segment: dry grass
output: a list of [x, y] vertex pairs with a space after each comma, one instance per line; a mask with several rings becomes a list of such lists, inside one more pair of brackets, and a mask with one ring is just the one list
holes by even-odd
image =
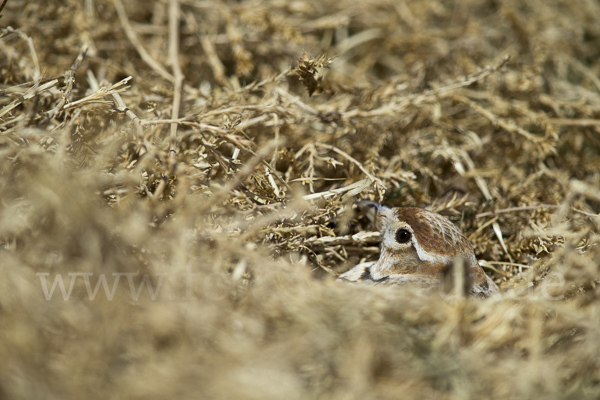
[[[32, 2], [8, 0], [0, 21], [0, 243], [0, 398], [197, 398], [208, 399], [519, 398], [594, 399], [600, 397], [600, 245], [600, 5], [588, 0], [476, 1], [291, 1], [263, 2], [60, 0]], [[412, 291], [340, 285], [333, 277], [358, 262], [377, 259], [377, 233], [351, 210], [354, 199], [372, 199], [393, 206], [426, 206], [453, 219], [469, 237], [480, 261], [502, 289], [502, 298], [482, 301], [441, 298]], [[120, 273], [112, 301], [101, 287], [92, 301], [87, 293], [103, 275], [111, 288]], [[48, 301], [41, 282], [51, 285], [60, 276], [72, 295], [65, 301], [58, 286]], [[145, 282], [155, 288], [155, 299], [145, 286], [139, 295], [130, 291]]]

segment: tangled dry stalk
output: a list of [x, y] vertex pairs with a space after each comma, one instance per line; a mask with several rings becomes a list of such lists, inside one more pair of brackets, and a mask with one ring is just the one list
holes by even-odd
[[[238, 399], [459, 398], [598, 398], [600, 394], [600, 307], [599, 302], [600, 229], [600, 4], [586, 0], [478, 1], [250, 1], [157, 0], [153, 2], [110, 0], [24, 2], [2, 1], [0, 43], [0, 398], [234, 398]], [[481, 301], [426, 295], [415, 291], [340, 285], [333, 278], [357, 263], [378, 258], [378, 233], [351, 209], [355, 199], [371, 199], [392, 206], [425, 206], [452, 219], [467, 234], [483, 267], [504, 292], [501, 299]]]

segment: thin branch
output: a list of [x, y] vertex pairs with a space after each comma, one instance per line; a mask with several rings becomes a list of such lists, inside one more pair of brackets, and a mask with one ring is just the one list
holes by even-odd
[[53, 109], [48, 112], [48, 117], [52, 118], [60, 112], [65, 104], [69, 101], [69, 97], [71, 93], [75, 80], [75, 74], [77, 70], [80, 66], [87, 53], [88, 47], [85, 43], [81, 48], [78, 55], [75, 60], [71, 67], [64, 75], [64, 83], [65, 85], [63, 94], [60, 101]]
[[54, 86], [58, 83], [58, 80], [53, 80], [43, 85], [36, 84], [26, 91], [23, 95], [16, 99], [12, 102], [1, 109], [0, 110], [0, 117], [1, 117], [25, 101], [33, 97]]
[[33, 42], [32, 38], [27, 36], [26, 41], [30, 50], [31, 55], [34, 66], [34, 74], [33, 79], [38, 81], [41, 77], [41, 72], [37, 55]]
[[226, 77], [225, 68], [218, 55], [214, 46], [212, 42], [207, 35], [199, 35], [202, 47], [210, 65], [212, 69], [215, 80], [222, 85], [228, 88], [232, 88], [230, 84]]
[[15, 29], [10, 26], [0, 29], [0, 38], [15, 35], [25, 42], [26, 42], [31, 54], [32, 61], [34, 65], [33, 76], [33, 81], [39, 83], [42, 77], [37, 54], [32, 38], [20, 29]]
[[494, 66], [487, 66], [483, 69], [470, 77], [463, 80], [440, 88], [434, 89], [421, 93], [399, 98], [394, 101], [392, 101], [381, 107], [376, 109], [365, 111], [357, 108], [341, 114], [343, 118], [349, 118], [357, 116], [368, 117], [377, 116], [393, 112], [395, 113], [413, 102], [418, 102], [427, 97], [434, 96], [441, 93], [451, 91], [455, 89], [468, 86], [478, 81], [482, 80], [493, 73], [497, 71], [510, 61], [510, 55], [506, 55], [498, 60]]
[[275, 90], [279, 95], [286, 98], [293, 104], [297, 106], [303, 110], [309, 113], [314, 115], [318, 115], [319, 113], [318, 111], [299, 100], [299, 97], [293, 96], [281, 88], [277, 87]]
[[2, 16], [2, 14], [1, 14], [8, 0], [3, 0], [2, 4], [0, 4], [0, 19]]
[[518, 212], [525, 211], [541, 209], [555, 209], [560, 206], [554, 205], [546, 205], [542, 204], [544, 205], [528, 206], [516, 207], [487, 212], [481, 213], [476, 215], [476, 218], [483, 218], [497, 215], [502, 214]]
[[499, 117], [490, 111], [467, 98], [465, 96], [455, 95], [453, 99], [466, 105], [482, 116], [487, 119], [496, 127], [500, 127], [506, 131], [518, 134], [530, 141], [534, 143], [541, 143], [544, 139], [543, 137], [539, 137], [522, 128], [512, 121]]
[[345, 187], [334, 189], [329, 190], [324, 192], [314, 193], [307, 195], [303, 196], [303, 200], [308, 200], [320, 198], [326, 198], [345, 193], [344, 197], [351, 197], [355, 196], [365, 190], [369, 186], [371, 185], [373, 181], [369, 179], [363, 179], [363, 180], [356, 182]]
[[92, 103], [97, 102], [107, 96], [115, 93], [119, 93], [127, 90], [131, 87], [125, 85], [133, 78], [130, 76], [114, 84], [107, 88], [105, 87], [100, 87], [97, 91], [92, 94], [74, 102], [65, 105], [63, 109], [68, 109], [83, 105], [87, 103]]
[[251, 175], [257, 165], [267, 156], [268, 156], [274, 147], [280, 144], [276, 141], [272, 141], [260, 150], [255, 156], [250, 159], [240, 171], [236, 174], [234, 178], [221, 188], [221, 190], [214, 194], [206, 200], [198, 212], [200, 214], [207, 210], [220, 201], [224, 199], [224, 197], [231, 193], [247, 176]]
[[[477, 214], [475, 218], [483, 218], [497, 215], [502, 214], [533, 210], [540, 209], [556, 209], [562, 206], [557, 205], [551, 205], [541, 204], [543, 205], [527, 206], [517, 207], [504, 209]], [[599, 215], [576, 209], [572, 209], [572, 211], [589, 217], [596, 217]]]
[[29, 87], [35, 84], [40, 84], [64, 77], [63, 73], [59, 74], [56, 74], [44, 77], [38, 81], [33, 80], [16, 85], [10, 87], [5, 89], [0, 90], [0, 96], [8, 93], [19, 92], [23, 92], [27, 91]]
[[[139, 137], [143, 137], [143, 129], [139, 119], [135, 113], [128, 108], [118, 93], [111, 93], [113, 99], [118, 111], [123, 112], [133, 121], [137, 129]], [[95, 76], [91, 70], [87, 70], [87, 76], [90, 87], [93, 90], [99, 91], [100, 89], [99, 84]]]
[[[174, 119], [178, 119], [181, 100], [181, 89], [184, 77], [179, 62], [179, 19], [180, 9], [179, 0], [171, 0], [169, 10], [169, 58], [172, 66], [174, 78], [174, 89], [172, 113], [171, 117]], [[170, 159], [174, 160], [176, 156], [177, 142], [177, 133], [178, 123], [172, 123], [171, 128]]]
[[441, 88], [430, 90], [423, 93], [422, 96], [429, 96], [448, 91], [458, 88], [468, 86], [487, 77], [501, 68], [510, 61], [511, 56], [507, 54], [500, 59], [494, 66], [487, 66], [481, 71], [475, 74], [468, 78], [463, 81], [448, 85]]
[[176, 78], [167, 71], [155, 60], [151, 57], [143, 46], [137, 35], [134, 31], [127, 16], [125, 9], [121, 0], [113, 0], [114, 5], [118, 15], [121, 24], [124, 30], [126, 35], [144, 62], [162, 77], [174, 83]]
[[600, 119], [575, 119], [555, 118], [551, 118], [546, 121], [552, 124], [566, 126], [576, 126], [581, 127], [596, 126], [600, 126]]
[[369, 179], [384, 188], [384, 184], [381, 180], [370, 173], [368, 171], [363, 165], [347, 153], [343, 151], [336, 147], [327, 144], [321, 143], [315, 143], [316, 146], [328, 149], [335, 152], [339, 154], [356, 165]]
[[[128, 38], [144, 62], [154, 70], [158, 74], [165, 79], [173, 83], [176, 83], [176, 78], [171, 74], [155, 60], [150, 56], [143, 46], [137, 35], [134, 31], [130, 23], [121, 0], [113, 0], [121, 24]], [[203, 96], [200, 91], [184, 83], [183, 88], [187, 93], [197, 96]]]

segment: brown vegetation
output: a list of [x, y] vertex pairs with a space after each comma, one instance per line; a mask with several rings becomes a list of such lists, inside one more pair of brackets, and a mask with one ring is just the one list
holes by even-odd
[[[0, 398], [200, 398], [204, 399], [497, 398], [598, 398], [600, 394], [600, 277], [600, 4], [583, 0], [329, 1], [76, 0], [7, 1], [0, 19], [0, 389]], [[357, 263], [378, 259], [378, 234], [351, 208], [355, 199], [371, 199], [392, 206], [425, 206], [452, 219], [467, 234], [484, 269], [499, 285], [503, 297], [481, 301], [422, 294], [418, 291], [341, 285], [333, 278]], [[101, 286], [92, 301], [88, 293], [105, 276], [109, 290], [119, 275], [112, 301]], [[59, 276], [73, 293], [65, 301], [58, 285], [48, 301], [45, 294]]]

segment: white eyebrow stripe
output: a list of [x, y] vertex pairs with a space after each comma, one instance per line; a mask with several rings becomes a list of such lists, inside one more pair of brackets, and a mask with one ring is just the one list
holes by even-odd
[[425, 250], [418, 244], [416, 240], [413, 243], [418, 255], [418, 256], [421, 261], [434, 262], [432, 263], [442, 262], [446, 262], [448, 261], [447, 257], [441, 256], [443, 255], [435, 254], [431, 253]]

